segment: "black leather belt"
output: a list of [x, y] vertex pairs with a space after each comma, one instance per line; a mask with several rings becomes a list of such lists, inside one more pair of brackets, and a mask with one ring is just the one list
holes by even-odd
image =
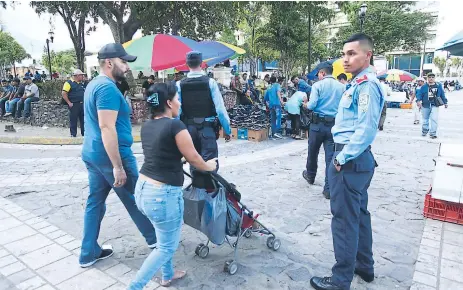
[[[334, 145], [334, 150], [335, 152], [342, 151], [342, 150], [346, 144], [342, 144], [336, 143]], [[366, 151], [370, 151], [371, 149], [371, 145], [370, 145], [364, 150]]]
[[186, 122], [187, 125], [193, 125], [201, 127], [212, 127], [214, 126], [214, 122], [206, 121], [205, 118], [194, 118], [192, 119], [187, 119]]
[[323, 116], [318, 115], [320, 114], [314, 114], [316, 113], [313, 114], [312, 123], [316, 124], [321, 123], [322, 123], [328, 126], [334, 125], [335, 121], [335, 117]]

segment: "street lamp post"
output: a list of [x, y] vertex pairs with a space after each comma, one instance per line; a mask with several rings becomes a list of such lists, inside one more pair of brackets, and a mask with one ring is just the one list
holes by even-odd
[[359, 11], [360, 25], [360, 29], [362, 33], [363, 31], [363, 27], [367, 10], [367, 4], [365, 3], [363, 3], [360, 8]]
[[47, 48], [48, 60], [49, 64], [49, 68], [50, 80], [52, 80], [52, 72], [51, 59], [49, 45], [50, 42], [53, 43], [54, 37], [54, 33], [55, 32], [51, 31], [47, 34], [49, 34], [49, 38], [46, 39]]

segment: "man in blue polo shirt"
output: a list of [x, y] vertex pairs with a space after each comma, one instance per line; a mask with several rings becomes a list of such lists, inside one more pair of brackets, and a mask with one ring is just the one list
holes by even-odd
[[115, 191], [144, 237], [150, 248], [156, 248], [156, 238], [155, 231], [150, 221], [137, 208], [133, 194], [138, 177], [137, 161], [132, 152], [131, 147], [133, 143], [132, 130], [130, 120], [130, 111], [127, 103], [116, 85], [116, 81], [125, 80], [125, 73], [130, 70], [127, 62], [132, 62], [136, 60], [136, 56], [128, 55], [121, 44], [107, 44], [99, 51], [98, 56], [101, 74], [89, 83], [85, 91], [84, 100], [84, 117], [85, 135], [82, 153], [82, 158], [88, 170], [90, 191], [86, 206], [84, 220], [84, 231], [81, 252], [79, 261], [81, 267], [89, 267], [99, 260], [107, 258], [113, 254], [113, 250], [109, 247], [100, 247], [97, 242], [100, 226], [105, 213], [105, 201], [111, 189]]

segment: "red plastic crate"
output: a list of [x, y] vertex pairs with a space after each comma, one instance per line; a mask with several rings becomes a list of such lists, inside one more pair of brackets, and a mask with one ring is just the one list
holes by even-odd
[[423, 213], [425, 217], [439, 220], [463, 225], [463, 204], [450, 202], [433, 198], [432, 199], [431, 193], [432, 189], [431, 187], [425, 197], [425, 201]]

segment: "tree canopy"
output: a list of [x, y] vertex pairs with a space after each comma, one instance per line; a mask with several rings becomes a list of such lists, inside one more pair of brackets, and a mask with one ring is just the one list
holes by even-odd
[[85, 39], [86, 31], [86, 25], [90, 24], [90, 22], [87, 18], [89, 15], [91, 2], [81, 1], [32, 1], [30, 4], [39, 15], [46, 12], [55, 15], [57, 14], [61, 16], [67, 27], [73, 44], [77, 62], [77, 67], [82, 70], [84, 69]]
[[0, 31], [0, 66], [3, 68], [7, 66], [14, 66], [15, 62], [20, 62], [26, 58], [30, 57], [25, 50], [9, 33]]
[[[75, 52], [71, 49], [72, 50], [60, 51], [61, 52], [50, 51], [51, 65], [52, 72], [58, 72], [61, 74], [69, 74], [73, 72], [71, 71], [77, 67], [77, 62]], [[44, 66], [48, 69], [49, 68], [48, 55], [45, 50], [42, 55], [42, 59], [41, 61]]]
[[[420, 51], [425, 41], [431, 38], [428, 28], [434, 24], [436, 20], [430, 13], [414, 10], [412, 9], [416, 3], [412, 1], [388, 1], [387, 5], [383, 2], [369, 1], [364, 26], [364, 32], [373, 38], [374, 44], [374, 54], [380, 54], [397, 49], [401, 49], [409, 51]], [[350, 25], [340, 28], [333, 40], [333, 57], [338, 55], [342, 48], [342, 42], [355, 33], [360, 32], [360, 24], [358, 12], [362, 2], [339, 2], [342, 11], [347, 14]]]

